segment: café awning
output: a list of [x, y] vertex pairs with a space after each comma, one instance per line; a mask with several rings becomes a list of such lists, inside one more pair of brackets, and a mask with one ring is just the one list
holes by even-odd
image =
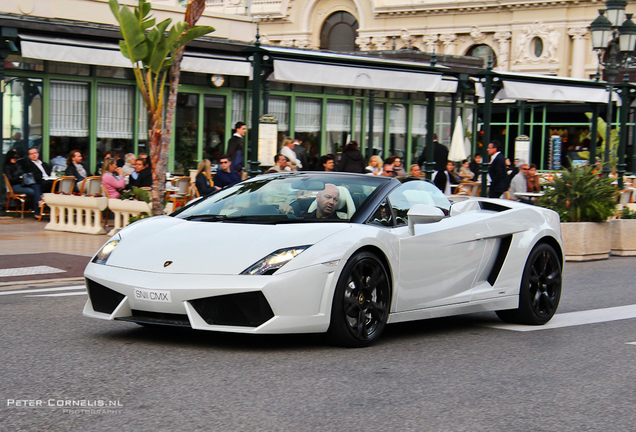
[[[34, 59], [95, 65], [102, 66], [121, 67], [132, 68], [131, 62], [122, 55], [117, 44], [105, 42], [86, 41], [71, 39], [26, 35], [20, 34], [22, 57]], [[216, 74], [251, 76], [251, 64], [245, 60], [226, 57], [186, 52], [183, 58], [181, 66], [182, 71]]]
[[412, 92], [418, 91], [431, 92], [438, 92], [442, 87], [442, 75], [432, 73], [403, 71], [375, 68], [369, 68], [288, 60], [280, 60], [274, 59], [274, 71], [269, 79], [273, 81], [312, 85], [385, 90], [391, 91]]
[[[531, 102], [591, 103], [607, 103], [609, 96], [606, 87], [607, 83], [590, 80], [585, 80], [562, 77], [554, 77], [543, 75], [514, 73], [508, 72], [495, 72], [496, 78], [502, 82], [502, 88], [496, 93], [494, 102], [509, 102], [521, 100]], [[476, 82], [476, 95], [484, 98], [484, 89], [481, 82]], [[621, 99], [614, 95], [614, 100]]]

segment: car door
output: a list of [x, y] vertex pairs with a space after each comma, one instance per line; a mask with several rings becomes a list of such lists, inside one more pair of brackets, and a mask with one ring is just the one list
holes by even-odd
[[486, 243], [482, 238], [488, 236], [488, 225], [474, 212], [446, 217], [438, 222], [415, 225], [414, 235], [408, 232], [408, 211], [414, 204], [426, 204], [444, 208], [442, 198], [450, 206], [447, 200], [435, 186], [425, 182], [410, 182], [402, 185], [389, 194], [389, 200], [396, 216], [397, 225], [394, 229], [399, 239], [399, 270], [396, 277], [397, 312], [408, 311], [470, 301], [472, 289], [476, 274], [483, 257]]

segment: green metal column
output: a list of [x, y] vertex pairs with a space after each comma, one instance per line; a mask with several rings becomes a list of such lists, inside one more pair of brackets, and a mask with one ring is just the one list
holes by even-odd
[[434, 145], [433, 143], [435, 131], [435, 118], [436, 104], [435, 93], [427, 93], [427, 98], [428, 102], [426, 110], [426, 150], [425, 175], [426, 179], [431, 180], [433, 175], [435, 163], [434, 158]]
[[620, 120], [618, 156], [618, 161], [616, 166], [618, 181], [618, 189], [622, 190], [624, 187], [623, 177], [626, 170], [625, 157], [628, 133], [628, 128], [627, 121], [632, 98], [632, 90], [626, 73], [625, 78], [622, 83], [618, 85], [621, 97]]
[[485, 74], [485, 81], [484, 85], [485, 97], [483, 121], [484, 134], [482, 140], [482, 156], [481, 173], [482, 177], [481, 196], [486, 198], [488, 195], [488, 187], [487, 180], [490, 163], [487, 150], [488, 146], [491, 141], [491, 123], [492, 111], [493, 89], [493, 84], [494, 74], [492, 70], [492, 59], [489, 58], [487, 70]]
[[[631, 171], [632, 175], [636, 175], [636, 133], [632, 133], [632, 160]], [[634, 114], [633, 115], [636, 121], [636, 113]]]
[[373, 135], [374, 131], [374, 117], [375, 95], [375, 90], [369, 90], [369, 104], [368, 108], [369, 116], [369, 122], [367, 150], [367, 157], [373, 156], [373, 143], [374, 139]]
[[255, 48], [251, 50], [252, 54], [253, 80], [252, 81], [252, 112], [251, 121], [252, 129], [250, 137], [249, 167], [248, 174], [251, 178], [260, 173], [259, 167], [260, 163], [258, 160], [258, 141], [259, 135], [258, 131], [260, 114], [262, 67], [263, 54], [260, 48], [260, 36], [257, 31]]
[[525, 101], [521, 100], [519, 101], [518, 102], [518, 134], [516, 135], [524, 135], [525, 123]]
[[96, 80], [92, 80], [89, 84], [89, 113], [92, 113], [89, 116], [89, 155], [91, 164], [90, 168], [93, 173], [97, 168], [97, 124], [98, 102], [98, 88]]
[[593, 113], [591, 121], [590, 149], [589, 150], [588, 164], [591, 166], [595, 165], [596, 161], [596, 155], [598, 140], [598, 121], [600, 108], [598, 104], [593, 104]]
[[196, 158], [197, 162], [202, 160], [204, 133], [205, 126], [204, 122], [205, 104], [205, 94], [199, 92], [198, 97], [199, 101], [198, 108], [197, 134], [197, 143]]
[[409, 168], [412, 163], [412, 134], [413, 112], [413, 105], [414, 104], [410, 103], [406, 105], [407, 109], [407, 130], [406, 137], [405, 156], [405, 160], [402, 164]]

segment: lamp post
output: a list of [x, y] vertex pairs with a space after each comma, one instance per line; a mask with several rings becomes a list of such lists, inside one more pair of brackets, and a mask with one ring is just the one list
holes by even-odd
[[[609, 96], [608, 100], [604, 163], [602, 171], [604, 176], [608, 176], [611, 171], [609, 162], [610, 158], [610, 153], [612, 122], [613, 113], [612, 98], [615, 80], [621, 68], [626, 68], [633, 56], [636, 43], [636, 25], [631, 20], [631, 14], [625, 15], [626, 0], [607, 0], [605, 4], [607, 9], [599, 11], [599, 15], [590, 25], [593, 49], [598, 53], [599, 64], [604, 67], [607, 78]], [[626, 138], [626, 115], [621, 114], [620, 135]], [[629, 98], [625, 98], [625, 92], [629, 93], [627, 86], [621, 86], [623, 105], [629, 104]], [[618, 172], [621, 184], [624, 171], [624, 163], [616, 169], [622, 169], [622, 172]], [[625, 152], [624, 146], [620, 144], [618, 152], [621, 160], [620, 154]], [[608, 52], [607, 61], [603, 61], [603, 55]], [[627, 141], [624, 139], [620, 139], [621, 144]]]

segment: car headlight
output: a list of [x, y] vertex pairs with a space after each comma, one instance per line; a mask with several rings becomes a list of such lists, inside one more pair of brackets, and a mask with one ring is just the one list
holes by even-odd
[[306, 245], [304, 246], [300, 246], [280, 249], [263, 258], [242, 272], [241, 275], [270, 275], [295, 257], [303, 251], [312, 245]]
[[95, 256], [92, 261], [94, 263], [101, 264], [105, 264], [113, 251], [119, 243], [121, 239], [119, 235], [117, 235], [114, 237], [105, 244], [102, 247]]

